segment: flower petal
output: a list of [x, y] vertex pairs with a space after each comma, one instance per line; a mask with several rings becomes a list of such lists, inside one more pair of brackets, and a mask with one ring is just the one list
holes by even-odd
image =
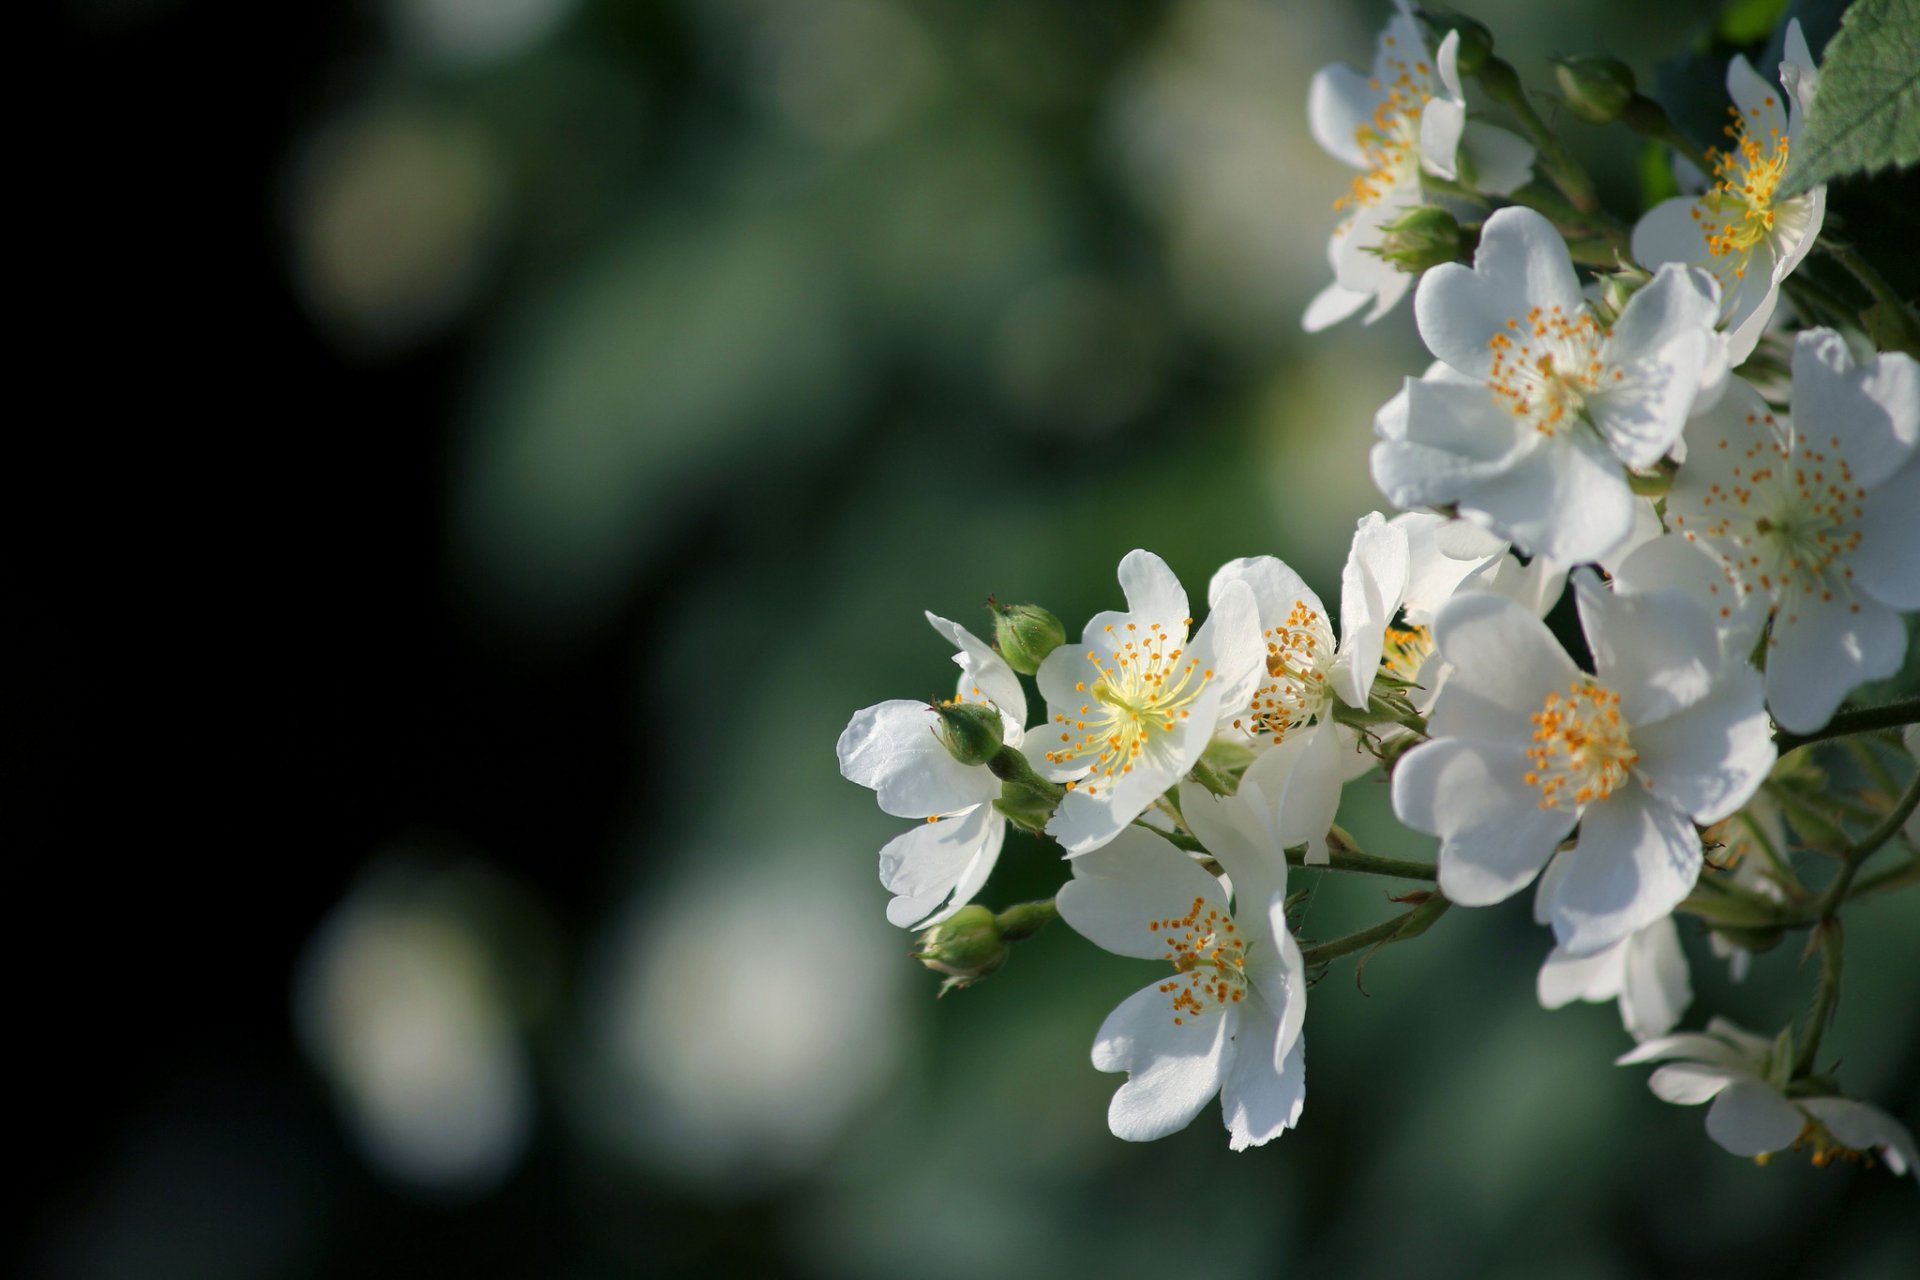
[[1730, 1153], [1749, 1157], [1777, 1151], [1791, 1144], [1804, 1128], [1805, 1122], [1799, 1110], [1778, 1090], [1761, 1080], [1749, 1078], [1733, 1082], [1719, 1093], [1708, 1113], [1706, 1125], [1709, 1136]]
[[1576, 1000], [1599, 1001], [1615, 998], [1620, 994], [1625, 976], [1627, 942], [1583, 956], [1570, 955], [1563, 947], [1556, 947], [1543, 964], [1536, 981], [1536, 994], [1543, 1009], [1558, 1009]]
[[998, 797], [1001, 783], [986, 769], [961, 765], [934, 734], [939, 719], [925, 702], [893, 700], [857, 711], [838, 740], [837, 751], [842, 776], [874, 790], [881, 810], [896, 817], [921, 818], [960, 811]]
[[1754, 1080], [1750, 1073], [1732, 1068], [1691, 1061], [1680, 1061], [1661, 1066], [1649, 1078], [1649, 1088], [1661, 1100], [1678, 1105], [1698, 1105], [1709, 1101], [1736, 1082]]
[[[966, 700], [975, 694], [988, 700], [1008, 718], [1011, 728], [1018, 731], [1025, 728], [1026, 702], [1024, 690], [1017, 676], [994, 649], [962, 626], [928, 611], [925, 616], [936, 631], [953, 643], [958, 651], [954, 659], [964, 673], [958, 687], [959, 696]], [[1017, 731], [1011, 738], [1017, 742]]]
[[1905, 613], [1920, 610], [1920, 556], [1913, 552], [1920, 544], [1920, 453], [1863, 500], [1863, 513], [1853, 526], [1860, 542], [1847, 556], [1846, 564], [1854, 573], [1854, 585], [1881, 602]]
[[1370, 87], [1366, 74], [1346, 64], [1331, 64], [1317, 71], [1310, 82], [1308, 100], [1308, 123], [1312, 137], [1329, 154], [1353, 168], [1368, 169], [1372, 164], [1357, 139], [1361, 131], [1373, 129], [1372, 115], [1383, 94]]
[[1490, 743], [1458, 739], [1438, 739], [1417, 747], [1401, 758], [1391, 779], [1394, 811], [1409, 827], [1442, 837], [1438, 866], [1439, 885], [1450, 899], [1467, 906], [1489, 905], [1513, 895], [1540, 871], [1575, 821], [1575, 814], [1555, 808], [1540, 808], [1538, 792], [1523, 781], [1529, 765], [1522, 743]]
[[888, 904], [887, 919], [898, 927], [919, 927], [943, 920], [968, 904], [984, 884], [997, 860], [1005, 839], [1006, 820], [985, 803], [957, 818], [919, 825], [891, 841], [879, 851], [880, 882], [897, 896]]
[[1267, 1046], [1257, 1043], [1265, 1029], [1264, 1021], [1243, 1015], [1231, 1046], [1221, 1089], [1223, 1120], [1230, 1134], [1230, 1150], [1238, 1151], [1263, 1144], [1296, 1125], [1304, 1108], [1304, 1038], [1296, 1038], [1277, 1070]]
[[1842, 1097], [1819, 1097], [1799, 1099], [1799, 1108], [1820, 1122], [1843, 1145], [1859, 1151], [1878, 1150], [1890, 1170], [1897, 1176], [1920, 1167], [1920, 1157], [1912, 1134], [1898, 1119], [1872, 1105]]
[[1472, 167], [1474, 187], [1479, 191], [1498, 196], [1508, 195], [1531, 179], [1536, 151], [1530, 144], [1510, 131], [1475, 120], [1467, 120], [1459, 147], [1467, 156]]
[[1409, 552], [1405, 532], [1389, 523], [1376, 511], [1359, 520], [1342, 576], [1341, 642], [1331, 675], [1334, 691], [1352, 707], [1365, 708], [1382, 656], [1386, 629], [1398, 611], [1408, 582]]
[[1435, 642], [1440, 654], [1454, 669], [1436, 705], [1430, 730], [1435, 737], [1529, 735], [1527, 717], [1540, 710], [1547, 693], [1563, 690], [1581, 674], [1544, 623], [1526, 607], [1506, 597], [1488, 592], [1469, 592], [1455, 597], [1441, 609], [1433, 625]]
[[1827, 724], [1850, 689], [1867, 681], [1887, 678], [1898, 671], [1906, 649], [1907, 633], [1896, 612], [1863, 595], [1850, 604], [1838, 597], [1829, 602], [1800, 592], [1783, 595], [1776, 610], [1765, 674], [1768, 704], [1779, 726], [1796, 733], [1812, 732]]
[[1060, 887], [1055, 902], [1062, 918], [1075, 930], [1103, 948], [1116, 954], [1159, 960], [1169, 954], [1163, 933], [1151, 927], [1164, 919], [1185, 917], [1197, 898], [1225, 913], [1228, 900], [1218, 881], [1163, 838], [1139, 827], [1129, 827], [1102, 847], [1072, 860], [1073, 879]]
[[1667, 915], [1628, 939], [1624, 977], [1619, 1002], [1624, 1027], [1638, 1040], [1665, 1034], [1679, 1021], [1692, 998], [1689, 968], [1673, 918]]
[[1183, 1129], [1220, 1089], [1227, 1024], [1238, 1019], [1217, 1014], [1186, 1018], [1176, 1025], [1168, 997], [1153, 984], [1128, 997], [1106, 1018], [1093, 1045], [1092, 1062], [1098, 1071], [1126, 1071], [1130, 1078], [1116, 1091], [1109, 1108], [1109, 1126], [1115, 1136], [1129, 1141], [1152, 1141]]
[[1490, 340], [1505, 329], [1508, 319], [1525, 317], [1534, 306], [1573, 315], [1585, 306], [1564, 240], [1547, 219], [1531, 209], [1514, 206], [1497, 211], [1485, 221], [1473, 267], [1450, 263], [1429, 270], [1422, 279], [1415, 296], [1416, 319], [1421, 336], [1434, 355], [1461, 372], [1483, 379], [1491, 368]]
[[1633, 729], [1631, 741], [1639, 756], [1634, 770], [1652, 793], [1691, 816], [1700, 824], [1709, 825], [1729, 817], [1754, 795], [1776, 761], [1777, 753], [1766, 712], [1762, 677], [1750, 668], [1740, 664], [1724, 670], [1710, 696], [1659, 723]]
[[1159, 623], [1183, 639], [1190, 623], [1187, 595], [1178, 578], [1162, 558], [1149, 551], [1134, 549], [1119, 564], [1118, 578], [1127, 600], [1129, 616], [1142, 626]]
[[1631, 778], [1608, 797], [1588, 805], [1581, 814], [1578, 844], [1566, 854], [1567, 864], [1549, 908], [1556, 939], [1573, 954], [1584, 954], [1612, 945], [1672, 911], [1694, 886], [1702, 861], [1702, 845], [1693, 824], [1680, 811], [1654, 798]]
[[1719, 308], [1716, 286], [1707, 274], [1670, 264], [1660, 269], [1652, 282], [1629, 299], [1605, 344], [1606, 382], [1587, 402], [1592, 420], [1618, 457], [1630, 467], [1648, 467], [1659, 461], [1679, 439], [1717, 343], [1713, 331]]
[[1477, 517], [1521, 550], [1568, 565], [1604, 559], [1629, 539], [1635, 527], [1635, 500], [1619, 462], [1600, 439], [1588, 432], [1577, 431], [1543, 439], [1542, 446], [1518, 457], [1510, 467], [1465, 485], [1456, 500], [1462, 513]]
[[1676, 592], [1618, 593], [1607, 588], [1591, 570], [1581, 569], [1572, 575], [1583, 630], [1593, 655], [1598, 683], [1621, 696], [1621, 711], [1635, 736], [1644, 728], [1685, 710], [1711, 694], [1722, 660], [1719, 637], [1704, 606]]

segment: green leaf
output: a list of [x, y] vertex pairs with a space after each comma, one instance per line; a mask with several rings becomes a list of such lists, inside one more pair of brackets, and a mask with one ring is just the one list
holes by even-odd
[[1715, 20], [1714, 33], [1720, 40], [1735, 46], [1755, 44], [1769, 35], [1778, 24], [1787, 8], [1787, 0], [1731, 0], [1722, 9]]
[[1784, 197], [1843, 176], [1920, 162], [1920, 0], [1858, 0], [1845, 14], [1840, 29], [1827, 48], [1817, 91], [1779, 195]]

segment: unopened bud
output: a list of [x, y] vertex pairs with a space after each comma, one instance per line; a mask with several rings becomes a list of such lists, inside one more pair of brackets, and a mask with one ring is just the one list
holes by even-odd
[[988, 604], [994, 615], [995, 647], [1011, 668], [1020, 674], [1031, 675], [1036, 673], [1042, 661], [1065, 640], [1065, 631], [1057, 617], [1047, 610], [1032, 604], [1005, 606], [989, 597]]
[[958, 762], [969, 766], [987, 765], [997, 754], [1003, 743], [1004, 728], [1000, 712], [991, 704], [954, 701], [933, 705], [932, 709], [939, 718], [938, 738]]
[[1432, 206], [1421, 206], [1411, 209], [1392, 222], [1382, 224], [1382, 242], [1372, 250], [1381, 258], [1410, 274], [1418, 274], [1432, 267], [1462, 260], [1462, 230], [1457, 220], [1446, 210]]
[[1599, 275], [1596, 281], [1599, 287], [1599, 297], [1594, 301], [1598, 317], [1604, 326], [1610, 326], [1624, 310], [1631, 297], [1651, 281], [1651, 275], [1638, 267], [1626, 266], [1620, 270]]
[[922, 933], [914, 957], [927, 967], [946, 976], [940, 994], [966, 987], [998, 970], [1006, 961], [1008, 949], [991, 910], [978, 904], [971, 904]]
[[1630, 68], [1617, 59], [1599, 55], [1580, 55], [1553, 59], [1556, 78], [1569, 111], [1577, 118], [1590, 124], [1605, 125], [1620, 119], [1636, 96], [1635, 78]]
[[1473, 75], [1481, 68], [1494, 47], [1493, 37], [1489, 29], [1473, 18], [1449, 10], [1422, 8], [1418, 12], [1418, 18], [1436, 48], [1450, 31], [1459, 34], [1456, 64], [1460, 75]]

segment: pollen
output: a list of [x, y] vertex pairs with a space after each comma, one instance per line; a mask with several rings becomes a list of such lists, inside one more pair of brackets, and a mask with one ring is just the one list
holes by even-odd
[[1324, 707], [1328, 698], [1327, 674], [1334, 655], [1334, 636], [1324, 617], [1304, 600], [1295, 600], [1283, 622], [1263, 632], [1266, 645], [1266, 678], [1255, 690], [1245, 716], [1234, 723], [1256, 738], [1265, 737], [1278, 744], [1288, 732], [1311, 721]]
[[1694, 212], [1706, 241], [1710, 265], [1724, 279], [1729, 270], [1735, 279], [1741, 278], [1753, 249], [1773, 233], [1780, 213], [1773, 197], [1788, 165], [1789, 141], [1771, 97], [1764, 118], [1758, 110], [1744, 117], [1737, 108], [1729, 108], [1733, 121], [1723, 130], [1729, 141], [1727, 147], [1709, 149], [1714, 186], [1696, 202]]
[[1585, 411], [1587, 398], [1600, 389], [1608, 372], [1603, 352], [1607, 335], [1595, 317], [1583, 310], [1569, 317], [1555, 307], [1551, 313], [1535, 306], [1524, 319], [1512, 316], [1487, 340], [1492, 359], [1486, 381], [1496, 403], [1543, 435], [1554, 436], [1580, 418]]
[[1185, 915], [1147, 921], [1149, 931], [1161, 937], [1167, 948], [1164, 958], [1172, 965], [1175, 977], [1158, 985], [1159, 991], [1170, 996], [1171, 1011], [1176, 1025], [1241, 1002], [1247, 989], [1246, 959], [1247, 943], [1229, 914], [1196, 896]]
[[1380, 96], [1369, 119], [1355, 126], [1355, 141], [1366, 162], [1366, 171], [1354, 178], [1347, 194], [1334, 202], [1337, 210], [1350, 211], [1377, 203], [1391, 191], [1419, 177], [1419, 129], [1424, 106], [1431, 99], [1430, 68], [1425, 62], [1411, 62], [1391, 53], [1382, 60], [1381, 75], [1370, 80], [1370, 87]]
[[1123, 631], [1110, 630], [1109, 651], [1087, 650], [1087, 659], [1100, 675], [1089, 685], [1083, 680], [1075, 688], [1092, 695], [1073, 718], [1055, 713], [1061, 746], [1045, 754], [1049, 763], [1092, 766], [1087, 793], [1097, 795], [1101, 783], [1129, 774], [1154, 743], [1190, 717], [1191, 707], [1214, 676], [1211, 669], [1202, 669], [1197, 659], [1185, 657], [1184, 637], [1175, 637], [1158, 623], [1142, 634], [1130, 623]]
[[1629, 739], [1629, 728], [1619, 710], [1620, 696], [1586, 676], [1572, 681], [1565, 692], [1549, 691], [1540, 710], [1532, 715], [1532, 744], [1527, 751], [1529, 766], [1522, 781], [1540, 791], [1539, 808], [1577, 809], [1608, 797], [1624, 782], [1638, 757]]

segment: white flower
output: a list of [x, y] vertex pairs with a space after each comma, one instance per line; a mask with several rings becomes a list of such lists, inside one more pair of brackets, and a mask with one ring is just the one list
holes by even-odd
[[1821, 227], [1825, 203], [1825, 185], [1784, 200], [1773, 198], [1817, 85], [1811, 56], [1797, 20], [1789, 22], [1781, 74], [1792, 96], [1787, 101], [1738, 54], [1728, 65], [1727, 86], [1734, 123], [1726, 129], [1732, 144], [1709, 152], [1713, 162], [1712, 187], [1700, 196], [1667, 199], [1646, 214], [1634, 228], [1631, 252], [1648, 269], [1675, 262], [1711, 271], [1720, 284], [1721, 318], [1728, 333], [1730, 362], [1738, 364], [1751, 353], [1774, 310], [1781, 282], [1810, 250]]
[[1717, 404], [1688, 426], [1689, 455], [1667, 500], [1672, 526], [1716, 555], [1735, 596], [1757, 595], [1772, 617], [1766, 664], [1767, 699], [1777, 721], [1792, 732], [1809, 732], [1824, 725], [1854, 685], [1896, 673], [1906, 649], [1906, 633], [1898, 614], [1920, 608], [1920, 363], [1900, 353], [1885, 353], [1857, 366], [1843, 338], [1828, 329], [1802, 332], [1793, 352], [1793, 418], [1775, 414], [1751, 387], [1735, 378]]
[[[1692, 998], [1689, 969], [1672, 916], [1663, 916], [1617, 943], [1584, 957], [1571, 955], [1565, 947], [1556, 947], [1543, 965], [1537, 980], [1537, 995], [1543, 1007], [1556, 1010], [1577, 999], [1596, 1003], [1616, 998], [1624, 1027], [1637, 1041], [1667, 1033], [1678, 1022]], [[1536, 912], [1541, 923], [1547, 923], [1544, 910]]]
[[1313, 332], [1341, 321], [1372, 301], [1368, 323], [1389, 311], [1407, 291], [1413, 277], [1369, 250], [1380, 247], [1382, 226], [1423, 203], [1421, 171], [1452, 180], [1457, 176], [1456, 156], [1464, 147], [1478, 189], [1503, 196], [1528, 180], [1533, 158], [1533, 148], [1509, 132], [1466, 119], [1464, 94], [1457, 70], [1458, 33], [1448, 33], [1429, 62], [1426, 43], [1405, 1], [1379, 38], [1370, 76], [1338, 63], [1316, 73], [1309, 92], [1308, 115], [1312, 135], [1329, 154], [1362, 172], [1335, 207], [1347, 216], [1332, 235], [1328, 250], [1336, 281], [1312, 301], [1302, 323]]
[[[1756, 672], [1724, 656], [1705, 610], [1676, 592], [1612, 595], [1589, 570], [1574, 575], [1581, 619], [1597, 670], [1592, 677], [1578, 670], [1539, 620], [1517, 603], [1489, 593], [1465, 593], [1444, 606], [1434, 626], [1439, 653], [1454, 667], [1428, 722], [1433, 739], [1402, 756], [1393, 774], [1392, 797], [1396, 814], [1410, 827], [1442, 837], [1438, 883], [1449, 898], [1464, 905], [1488, 905], [1513, 895], [1553, 860], [1543, 892], [1557, 941], [1572, 955], [1587, 955], [1620, 941], [1672, 910], [1694, 885], [1703, 857], [1695, 825], [1728, 817], [1755, 792], [1776, 757]], [[1579, 844], [1555, 854], [1577, 822]]]
[[1157, 835], [1132, 827], [1101, 848], [1073, 860], [1074, 879], [1056, 895], [1060, 915], [1075, 929], [1110, 952], [1171, 963], [1172, 973], [1123, 1001], [1104, 1022], [1093, 1045], [1093, 1063], [1098, 1070], [1129, 1073], [1109, 1105], [1109, 1127], [1118, 1138], [1145, 1142], [1183, 1129], [1218, 1092], [1234, 1151], [1265, 1143], [1296, 1123], [1303, 1107], [1305, 982], [1302, 955], [1287, 928], [1284, 906], [1287, 866], [1257, 784], [1243, 783], [1239, 796], [1217, 800], [1192, 785], [1181, 790], [1188, 821], [1231, 877], [1232, 909], [1227, 887]]
[[1634, 534], [1637, 507], [1623, 468], [1656, 464], [1680, 436], [1691, 408], [1718, 368], [1714, 286], [1705, 274], [1672, 266], [1633, 296], [1611, 326], [1603, 325], [1582, 296], [1566, 246], [1548, 220], [1532, 210], [1513, 206], [1487, 218], [1474, 265], [1447, 264], [1426, 273], [1415, 300], [1421, 336], [1443, 365], [1409, 384], [1376, 418], [1377, 442], [1371, 456], [1374, 480], [1393, 502], [1404, 507], [1452, 505], [1528, 553], [1571, 564], [1605, 558]]
[[1319, 598], [1287, 564], [1271, 556], [1242, 558], [1224, 565], [1212, 578], [1209, 597], [1217, 603], [1231, 592], [1249, 591], [1257, 609], [1263, 653], [1250, 694], [1224, 718], [1256, 748], [1279, 752], [1287, 764], [1288, 807], [1299, 822], [1316, 829], [1308, 839], [1307, 861], [1323, 864], [1327, 859], [1326, 836], [1337, 810], [1341, 784], [1372, 766], [1373, 758], [1361, 750], [1355, 730], [1329, 721], [1334, 697], [1356, 708], [1366, 707], [1386, 649], [1389, 629], [1405, 595], [1410, 572], [1407, 533], [1374, 512], [1359, 520], [1342, 575], [1341, 637], [1337, 645]]
[[1036, 678], [1048, 705], [1049, 723], [1037, 736], [1046, 748], [1044, 770], [1067, 785], [1067, 793], [1046, 829], [1071, 855], [1084, 853], [1112, 839], [1194, 766], [1213, 737], [1243, 707], [1261, 670], [1262, 647], [1253, 597], [1244, 586], [1222, 592], [1213, 600], [1211, 617], [1189, 641], [1188, 596], [1162, 559], [1137, 549], [1122, 559], [1118, 576], [1128, 602], [1128, 611], [1100, 613], [1087, 623], [1081, 646], [1062, 645], [1043, 661]]
[[1920, 1164], [1912, 1135], [1897, 1119], [1868, 1104], [1837, 1096], [1788, 1096], [1772, 1080], [1773, 1043], [1718, 1018], [1710, 1020], [1706, 1033], [1686, 1033], [1650, 1040], [1615, 1060], [1618, 1066], [1665, 1060], [1649, 1079], [1649, 1087], [1662, 1100], [1686, 1106], [1712, 1101], [1706, 1123], [1709, 1136], [1732, 1154], [1761, 1158], [1788, 1147], [1811, 1146], [1813, 1163], [1822, 1166], [1834, 1158], [1861, 1158], [1874, 1151], [1897, 1176]]
[[[856, 712], [836, 745], [841, 771], [846, 778], [874, 790], [881, 809], [896, 817], [925, 818], [923, 823], [889, 842], [880, 852], [880, 879], [896, 895], [887, 908], [888, 921], [902, 927], [925, 926], [947, 918], [971, 901], [992, 872], [1004, 842], [1007, 821], [990, 803], [1001, 794], [1001, 783], [986, 767], [962, 765], [937, 737], [938, 716], [926, 702], [892, 700]], [[929, 623], [959, 649], [953, 660], [962, 668], [955, 700], [991, 704], [1001, 712], [1004, 744], [1021, 749], [1027, 702], [1018, 678], [993, 649], [959, 625], [928, 612]]]

